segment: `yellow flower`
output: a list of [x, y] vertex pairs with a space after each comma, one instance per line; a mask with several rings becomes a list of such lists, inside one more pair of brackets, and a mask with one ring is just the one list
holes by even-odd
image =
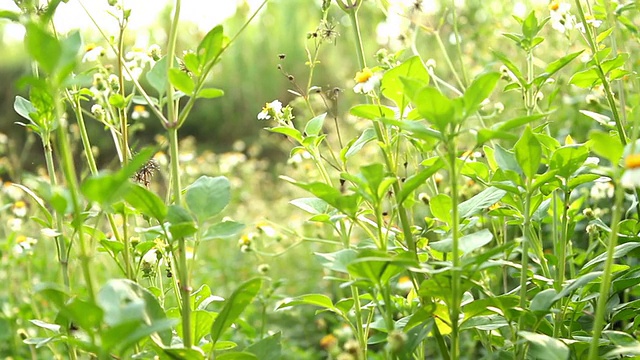
[[559, 1], [557, 0], [552, 0], [548, 6], [549, 10], [553, 11], [557, 11], [559, 9], [560, 5]]
[[631, 154], [626, 157], [624, 161], [625, 171], [621, 179], [621, 185], [626, 188], [636, 188], [640, 187], [640, 152], [635, 154]]
[[356, 93], [366, 94], [372, 92], [379, 83], [381, 77], [377, 75], [370, 69], [366, 67], [365, 68], [357, 72], [354, 78], [356, 84], [353, 89]]
[[146, 109], [144, 105], [135, 105], [132, 113], [131, 118], [135, 120], [142, 118], [148, 118], [150, 114], [149, 113]]
[[354, 79], [357, 83], [362, 83], [366, 82], [373, 76], [373, 72], [367, 67], [361, 70], [363, 71], [358, 71]]
[[320, 342], [320, 346], [324, 349], [330, 349], [334, 347], [338, 344], [338, 339], [332, 334], [328, 334], [321, 338]]
[[26, 203], [21, 200], [17, 200], [13, 205], [12, 210], [13, 214], [17, 217], [23, 217], [27, 214], [27, 210]]

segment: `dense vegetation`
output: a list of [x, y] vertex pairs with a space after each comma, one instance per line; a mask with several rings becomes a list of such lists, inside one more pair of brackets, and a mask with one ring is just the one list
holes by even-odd
[[609, 359], [640, 356], [637, 333], [639, 266], [640, 163], [637, 58], [638, 9], [635, 2], [585, 1], [540, 3], [329, 0], [310, 2], [268, 0], [253, 8], [243, 4], [235, 17], [196, 36], [180, 19], [181, 0], [171, 3], [159, 33], [145, 48], [138, 47], [127, 27], [133, 14], [124, 1], [105, 0], [106, 11], [118, 26], [118, 32], [56, 31], [55, 14], [65, 8], [56, 0], [43, 4], [17, 0], [15, 10], [0, 11], [2, 19], [25, 27], [24, 53], [14, 49], [6, 53], [30, 63], [7, 95], [14, 109], [2, 115], [4, 135], [0, 132], [0, 173], [5, 180], [0, 195], [0, 277], [7, 285], [0, 293], [0, 356], [15, 358], [308, 359]]

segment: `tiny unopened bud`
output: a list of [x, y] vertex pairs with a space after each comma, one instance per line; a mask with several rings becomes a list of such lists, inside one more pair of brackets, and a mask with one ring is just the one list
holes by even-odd
[[265, 275], [269, 272], [270, 268], [268, 264], [260, 264], [258, 267], [258, 272], [263, 275]]
[[595, 216], [594, 212], [592, 208], [585, 208], [583, 211], [583, 215], [589, 219], [594, 219], [595, 217]]

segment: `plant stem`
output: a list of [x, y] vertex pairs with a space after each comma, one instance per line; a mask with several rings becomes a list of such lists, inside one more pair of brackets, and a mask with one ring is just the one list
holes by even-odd
[[[54, 212], [54, 219], [57, 231], [60, 235], [56, 236], [55, 239], [59, 262], [62, 270], [63, 282], [66, 290], [70, 289], [70, 284], [68, 266], [68, 254], [66, 241], [64, 237], [64, 228], [62, 219], [58, 213]], [[53, 158], [52, 144], [51, 143], [50, 136], [44, 136], [42, 139], [47, 170], [50, 180], [50, 185], [53, 187], [57, 186], [57, 176], [55, 172], [55, 168]]]
[[74, 215], [74, 226], [76, 230], [80, 249], [80, 258], [81, 266], [89, 295], [92, 302], [95, 302], [95, 290], [90, 269], [90, 258], [91, 258], [85, 237], [83, 224], [79, 223], [82, 211], [80, 200], [79, 187], [73, 157], [69, 145], [69, 140], [67, 136], [67, 125], [60, 104], [60, 99], [56, 98], [54, 102], [56, 105], [56, 112], [58, 121], [57, 138], [60, 159], [65, 179], [71, 195]]
[[[186, 247], [186, 238], [178, 238], [178, 249], [177, 253], [180, 294], [182, 322], [183, 336], [183, 343], [185, 348], [192, 348], [191, 329], [191, 313], [190, 300], [191, 288], [189, 284], [189, 273], [187, 264]], [[171, 178], [173, 198], [173, 202], [178, 205], [182, 204], [180, 177], [179, 164], [178, 135], [178, 130], [175, 128], [168, 128], [168, 134], [170, 146], [171, 166]]]
[[451, 216], [452, 252], [452, 302], [450, 310], [451, 332], [451, 345], [450, 354], [452, 360], [456, 360], [460, 357], [459, 328], [459, 315], [461, 298], [460, 269], [459, 233], [458, 194], [458, 183], [456, 147], [455, 137], [451, 136], [446, 148], [449, 159], [449, 175], [451, 190]]
[[[531, 179], [527, 178], [526, 181], [526, 193], [524, 201], [524, 214], [523, 233], [521, 261], [520, 292], [519, 307], [526, 310], [527, 302], [527, 290], [528, 274], [529, 246], [531, 241], [530, 236], [531, 219], [530, 218], [532, 193], [530, 189], [531, 185]], [[524, 359], [526, 354], [525, 345], [522, 343], [517, 352], [518, 358]], [[521, 316], [518, 322], [518, 331], [524, 330], [524, 323]]]
[[[598, 351], [600, 338], [603, 328], [605, 320], [605, 314], [611, 288], [612, 269], [614, 261], [614, 253], [617, 245], [619, 224], [622, 216], [622, 208], [624, 197], [624, 188], [620, 185], [618, 180], [615, 192], [615, 201], [612, 214], [610, 239], [606, 251], [606, 259], [601, 280], [593, 330], [592, 339], [590, 346], [588, 360], [595, 360], [599, 359]], [[619, 175], [614, 178], [619, 179]]]

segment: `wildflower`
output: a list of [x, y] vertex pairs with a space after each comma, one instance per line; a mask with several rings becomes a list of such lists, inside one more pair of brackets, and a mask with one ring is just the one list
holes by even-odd
[[621, 185], [626, 188], [635, 188], [640, 187], [640, 152], [635, 154], [631, 154], [626, 157], [624, 163], [625, 169], [626, 169], [621, 179]]
[[361, 70], [363, 71], [358, 71], [354, 79], [356, 83], [353, 89], [355, 93], [366, 94], [371, 93], [379, 84], [380, 80], [380, 76], [374, 73], [372, 70], [367, 67]]
[[19, 218], [12, 218], [7, 221], [7, 226], [12, 232], [16, 232], [20, 230], [22, 226], [23, 222], [23, 220]]
[[148, 48], [147, 53], [148, 56], [155, 61], [161, 60], [160, 59], [162, 55], [160, 46], [156, 44], [153, 44]]
[[270, 103], [266, 103], [261, 112], [257, 115], [258, 120], [268, 120], [273, 117], [277, 119], [281, 118], [283, 115], [283, 109], [282, 104], [279, 100], [275, 100]]
[[322, 348], [326, 350], [334, 348], [338, 345], [338, 339], [332, 334], [328, 334], [321, 338], [320, 343], [319, 343], [321, 347]]
[[16, 201], [21, 199], [22, 197], [22, 192], [18, 187], [14, 186], [11, 182], [8, 181], [4, 183], [2, 188], [2, 192], [6, 195], [12, 200]]
[[162, 151], [158, 151], [153, 157], [153, 160], [160, 166], [167, 166], [169, 162], [168, 163], [168, 158], [166, 154]]
[[610, 182], [608, 178], [603, 178], [602, 180], [598, 179], [594, 184], [590, 191], [590, 197], [596, 201], [604, 199], [608, 199], [613, 198], [614, 194], [614, 186], [612, 182]]
[[[594, 28], [598, 28], [602, 25], [602, 21], [600, 20], [596, 20], [592, 15], [586, 14], [585, 17], [586, 23]], [[580, 31], [584, 33], [585, 32], [585, 28], [583, 22], [576, 24], [576, 28], [580, 30]]]
[[159, 262], [158, 255], [160, 255], [161, 256], [159, 252], [158, 253], [156, 249], [152, 249], [148, 251], [147, 251], [142, 258], [142, 261], [149, 264], [153, 265]]
[[431, 58], [427, 60], [425, 64], [427, 68], [432, 70], [437, 67], [436, 66], [437, 64], [435, 59]]
[[118, 92], [120, 89], [120, 81], [118, 77], [114, 74], [110, 74], [107, 80], [110, 90], [114, 92]]
[[134, 121], [135, 120], [143, 118], [148, 118], [150, 114], [149, 113], [144, 105], [135, 105], [132, 112], [131, 117]]
[[82, 59], [82, 62], [94, 62], [98, 60], [100, 58], [105, 56], [106, 54], [106, 50], [101, 46], [97, 46], [94, 44], [88, 44], [85, 49], [85, 53]]
[[55, 229], [49, 228], [44, 228], [40, 231], [42, 235], [48, 237], [53, 238], [58, 236], [62, 234], [61, 233]]
[[575, 22], [575, 16], [571, 15], [570, 12], [571, 5], [568, 3], [561, 2], [558, 0], [553, 0], [549, 5], [550, 15], [550, 19], [552, 26], [552, 28], [562, 33], [572, 29]]
[[24, 201], [20, 200], [18, 201], [17, 201], [13, 204], [12, 211], [15, 216], [20, 218], [24, 217], [27, 213], [27, 209], [26, 204]]
[[96, 119], [103, 122], [106, 116], [106, 112], [102, 106], [103, 105], [98, 104], [94, 104], [91, 108], [91, 112]]
[[494, 108], [497, 113], [500, 114], [504, 111], [505, 108], [503, 103], [499, 102], [497, 102], [494, 104]]
[[16, 243], [13, 248], [13, 252], [17, 255], [20, 255], [26, 252], [27, 252], [31, 251], [33, 246], [37, 245], [37, 240], [33, 238], [22, 235], [20, 235], [16, 237]]
[[277, 235], [277, 231], [271, 226], [267, 223], [266, 222], [262, 222], [256, 225], [256, 226], [259, 231], [268, 237], [276, 237]]
[[404, 292], [408, 292], [412, 289], [413, 285], [413, 284], [409, 276], [401, 276], [398, 280], [396, 287], [400, 290]]

